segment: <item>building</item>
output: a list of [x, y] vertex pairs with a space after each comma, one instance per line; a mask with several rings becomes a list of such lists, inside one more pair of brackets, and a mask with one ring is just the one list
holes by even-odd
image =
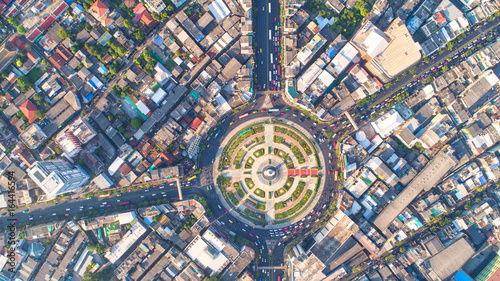
[[46, 200], [52, 199], [62, 194], [72, 192], [76, 192], [84, 185], [88, 182], [90, 178], [86, 171], [81, 166], [71, 166], [65, 162], [60, 160], [56, 160], [54, 161], [40, 161], [36, 162], [31, 167], [27, 169], [27, 172], [30, 177], [46, 194]]
[[67, 158], [73, 158], [83, 149], [82, 146], [90, 141], [94, 137], [98, 134], [87, 121], [81, 118], [79, 118], [63, 130], [56, 137], [55, 141], [62, 150]]
[[34, 122], [37, 118], [36, 116], [37, 108], [30, 100], [27, 100], [26, 102], [22, 104], [19, 108], [23, 114], [27, 117], [28, 121], [30, 124]]
[[166, 7], [165, 3], [161, 0], [145, 0], [145, 2], [152, 12], [158, 13], [158, 14], [162, 12]]
[[100, 21], [102, 19], [107, 15], [108, 15], [110, 11], [108, 7], [100, 0], [98, 0], [90, 7], [89, 11], [91, 15], [95, 18]]
[[457, 163], [457, 160], [452, 156], [444, 151], [440, 151], [425, 167], [409, 184], [379, 215], [374, 221], [374, 225], [383, 232], [389, 227], [392, 222], [423, 190], [428, 191], [434, 187]]
[[371, 124], [376, 133], [380, 135], [383, 139], [389, 136], [398, 129], [399, 126], [404, 123], [404, 120], [400, 115], [395, 109], [392, 109], [372, 123]]
[[[357, 45], [358, 49], [363, 50], [366, 55], [368, 60], [365, 66], [372, 74], [385, 83], [390, 81], [418, 62], [421, 58], [421, 54], [417, 45], [414, 41], [403, 21], [398, 17], [391, 23], [383, 35], [375, 29], [366, 37], [372, 41], [362, 41], [367, 44], [362, 49]], [[357, 33], [365, 32], [373, 27], [367, 28], [373, 23], [369, 22]]]
[[148, 232], [146, 228], [140, 220], [137, 220], [136, 222], [118, 243], [114, 246], [105, 254], [105, 258], [107, 258], [112, 264], [116, 264], [119, 260], [126, 252], [130, 251], [136, 247], [132, 247], [143, 239], [140, 239]]
[[216, 233], [209, 228], [202, 236], [198, 236], [194, 239], [191, 242], [186, 248], [185, 251], [191, 259], [201, 266], [208, 272], [212, 272], [218, 274], [230, 263], [229, 259], [223, 251], [227, 243], [215, 234]]

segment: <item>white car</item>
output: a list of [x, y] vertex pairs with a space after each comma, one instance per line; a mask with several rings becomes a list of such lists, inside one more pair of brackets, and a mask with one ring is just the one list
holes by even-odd
[[66, 211], [70, 211], [70, 208], [66, 208]]

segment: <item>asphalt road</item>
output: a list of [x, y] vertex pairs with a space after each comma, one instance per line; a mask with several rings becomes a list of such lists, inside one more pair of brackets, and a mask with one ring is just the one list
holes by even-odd
[[256, 35], [255, 37], [257, 41], [257, 65], [256, 69], [257, 73], [257, 88], [260, 90], [275, 90], [279, 85], [280, 75], [278, 75], [279, 59], [280, 52], [278, 52], [280, 36], [280, 5], [279, 0], [272, 0], [268, 1], [264, 0], [257, 0]]
[[[416, 73], [416, 77], [420, 77], [430, 70], [436, 65], [445, 60], [456, 53], [467, 47], [469, 41], [481, 36], [489, 30], [494, 27], [500, 25], [500, 18], [496, 18], [493, 22], [489, 22], [485, 25], [478, 25], [471, 29], [466, 33], [466, 37], [457, 44], [453, 50], [444, 49], [446, 50], [440, 55], [437, 52], [432, 55], [428, 64], [424, 64], [423, 61], [419, 64]], [[372, 107], [379, 103], [388, 98], [397, 92], [402, 88], [412, 82], [415, 78], [411, 75], [407, 75], [388, 89], [382, 90], [377, 93], [377, 97], [375, 99], [368, 103], [368, 107]]]
[[[342, 127], [345, 132], [346, 118], [342, 116], [332, 124], [318, 124], [297, 110], [288, 106], [281, 95], [270, 97], [273, 107], [281, 110], [277, 112], [269, 112], [261, 109], [266, 99], [266, 95], [259, 95], [256, 101], [237, 113], [226, 116], [219, 125], [215, 127], [203, 155], [199, 160], [198, 165], [202, 170], [199, 177], [199, 187], [209, 193], [209, 199], [210, 208], [214, 213], [214, 217], [222, 216], [219, 220], [233, 232], [238, 236], [244, 237], [252, 241], [256, 241], [257, 237], [261, 240], [272, 240], [277, 242], [271, 254], [266, 250], [261, 253], [260, 265], [269, 265], [270, 257], [272, 257], [272, 265], [279, 265], [283, 263], [284, 245], [299, 235], [307, 235], [311, 227], [324, 216], [331, 201], [338, 190], [338, 184], [334, 180], [334, 171], [337, 167], [337, 160], [333, 145], [342, 134], [338, 133], [330, 140], [326, 139], [323, 129], [329, 131]], [[216, 164], [213, 160], [218, 149], [225, 136], [237, 125], [248, 120], [262, 117], [274, 117], [285, 118], [294, 122], [309, 130], [316, 140], [325, 158], [326, 171], [331, 170], [331, 175], [325, 175], [326, 184], [320, 199], [310, 215], [288, 228], [282, 228], [275, 231], [256, 229], [252, 229], [239, 222], [230, 214], [226, 214], [217, 196], [212, 188], [214, 178], [212, 165]], [[283, 270], [272, 271], [272, 279], [277, 281], [277, 276], [283, 277]], [[249, 112], [249, 117], [240, 120], [238, 117]], [[325, 139], [322, 143], [319, 139]], [[286, 108], [291, 108], [287, 112]]]

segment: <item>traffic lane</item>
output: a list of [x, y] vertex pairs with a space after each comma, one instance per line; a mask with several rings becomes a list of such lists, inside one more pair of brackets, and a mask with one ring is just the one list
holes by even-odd
[[257, 46], [259, 52], [260, 52], [258, 57], [259, 61], [259, 67], [257, 67], [257, 77], [258, 83], [262, 88], [266, 84], [266, 80], [269, 78], [267, 72], [268, 66], [266, 58], [268, 53], [268, 48], [267, 44], [268, 40], [267, 22], [267, 14], [266, 7], [267, 3], [263, 0], [258, 0], [257, 3], [257, 27], [256, 25], [257, 30], [256, 34]]
[[[498, 18], [493, 21], [494, 22], [490, 22], [485, 26], [477, 26], [473, 28], [478, 30], [475, 32], [471, 32], [466, 35], [465, 39], [462, 40], [460, 45], [455, 47], [452, 51], [446, 50], [440, 55], [436, 55], [431, 58], [429, 64], [425, 64], [421, 63], [417, 66], [417, 76], [421, 76], [427, 69], [431, 68], [435, 65], [440, 61], [456, 53], [461, 51], [467, 44], [466, 43], [476, 37], [481, 36], [486, 33], [485, 31], [500, 24], [500, 19]], [[370, 107], [375, 104], [379, 103], [382, 99], [389, 98], [388, 94], [392, 92], [397, 92], [402, 86], [407, 84], [413, 78], [408, 76], [402, 78], [390, 91], [387, 89], [383, 91], [378, 93], [375, 99], [368, 103]]]
[[[106, 209], [113, 207], [120, 206], [121, 201], [122, 202], [130, 201], [130, 204], [135, 204], [146, 200], [167, 198], [168, 199], [178, 199], [178, 194], [176, 189], [165, 189], [166, 195], [164, 198], [161, 191], [157, 193], [153, 190], [146, 192], [143, 190], [133, 192], [121, 193], [121, 196], [99, 197], [77, 201], [72, 201], [47, 207], [35, 207], [30, 209], [28, 213], [23, 213], [22, 211], [16, 212], [13, 218], [20, 222], [28, 222], [32, 220], [43, 218], [59, 217], [62, 219], [66, 218], [65, 214], [72, 215], [87, 211], [103, 211], [100, 209]], [[194, 195], [206, 195], [201, 190], [196, 188], [187, 188], [183, 190], [183, 194], [188, 198], [194, 197]], [[0, 225], [5, 224], [4, 220], [0, 220]], [[141, 191], [145, 197], [141, 198]], [[105, 203], [106, 207], [100, 207]], [[34, 219], [29, 220], [30, 217]], [[80, 208], [82, 206], [85, 208]]]

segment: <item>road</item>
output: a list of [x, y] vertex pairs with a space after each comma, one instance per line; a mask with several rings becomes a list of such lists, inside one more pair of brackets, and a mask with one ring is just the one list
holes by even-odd
[[[342, 134], [338, 132], [334, 137], [328, 140], [322, 130], [329, 131], [342, 127], [342, 123], [346, 124], [347, 120], [343, 116], [330, 125], [326, 123], [318, 124], [295, 109], [286, 110], [288, 106], [281, 95], [266, 97], [271, 100], [273, 108], [279, 108], [280, 112], [270, 112], [261, 110], [263, 104], [267, 103], [265, 95], [258, 95], [256, 101], [237, 113], [233, 113], [224, 117], [219, 125], [214, 128], [212, 135], [208, 140], [204, 156], [199, 159], [198, 165], [202, 170], [198, 177], [200, 188], [208, 192], [210, 207], [216, 217], [223, 215], [219, 220], [226, 225], [231, 225], [231, 230], [237, 235], [251, 240], [258, 238], [276, 242], [276, 244], [271, 254], [265, 251], [261, 254], [261, 265], [269, 265], [269, 258], [272, 257], [272, 265], [278, 265], [283, 263], [283, 253], [286, 243], [301, 235], [306, 235], [315, 223], [323, 217], [332, 199], [338, 190], [338, 184], [334, 180], [333, 171], [337, 169], [337, 160], [333, 145]], [[220, 145], [226, 135], [235, 126], [250, 119], [263, 117], [276, 117], [288, 119], [299, 124], [305, 128], [309, 128], [311, 134], [314, 135], [325, 158], [326, 171], [331, 170], [331, 175], [325, 175], [326, 184], [322, 194], [312, 213], [301, 221], [287, 228], [282, 228], [275, 230], [250, 229], [236, 220], [229, 214], [224, 215], [224, 210], [219, 208], [220, 202], [213, 189], [213, 170], [212, 165], [216, 164], [213, 160]], [[277, 270], [273, 274], [273, 280], [277, 280], [278, 275], [283, 276], [283, 271]], [[241, 120], [238, 117], [249, 112], [249, 116]], [[233, 221], [232, 225], [229, 220]]]
[[277, 71], [281, 72], [281, 69], [278, 70], [280, 61], [279, 42], [281, 38], [280, 33], [280, 5], [279, 0], [272, 0], [268, 1], [264, 0], [257, 0], [256, 30], [257, 50], [257, 88], [262, 91], [265, 90], [275, 90], [281, 87], [278, 82], [280, 80], [280, 76]]
[[[428, 64], [424, 64], [423, 61], [417, 66], [416, 77], [422, 76], [436, 65], [445, 60], [468, 45], [469, 42], [479, 37], [500, 24], [500, 18], [495, 18], [495, 20], [484, 25], [480, 25], [476, 26], [468, 31], [465, 38], [459, 42], [455, 48], [451, 51], [447, 49], [441, 54], [436, 53], [430, 58], [430, 62]], [[379, 103], [388, 98], [397, 92], [402, 88], [412, 82], [415, 78], [411, 75], [407, 75], [388, 89], [382, 90], [377, 93], [375, 99], [368, 103], [368, 107], [372, 107]]]

